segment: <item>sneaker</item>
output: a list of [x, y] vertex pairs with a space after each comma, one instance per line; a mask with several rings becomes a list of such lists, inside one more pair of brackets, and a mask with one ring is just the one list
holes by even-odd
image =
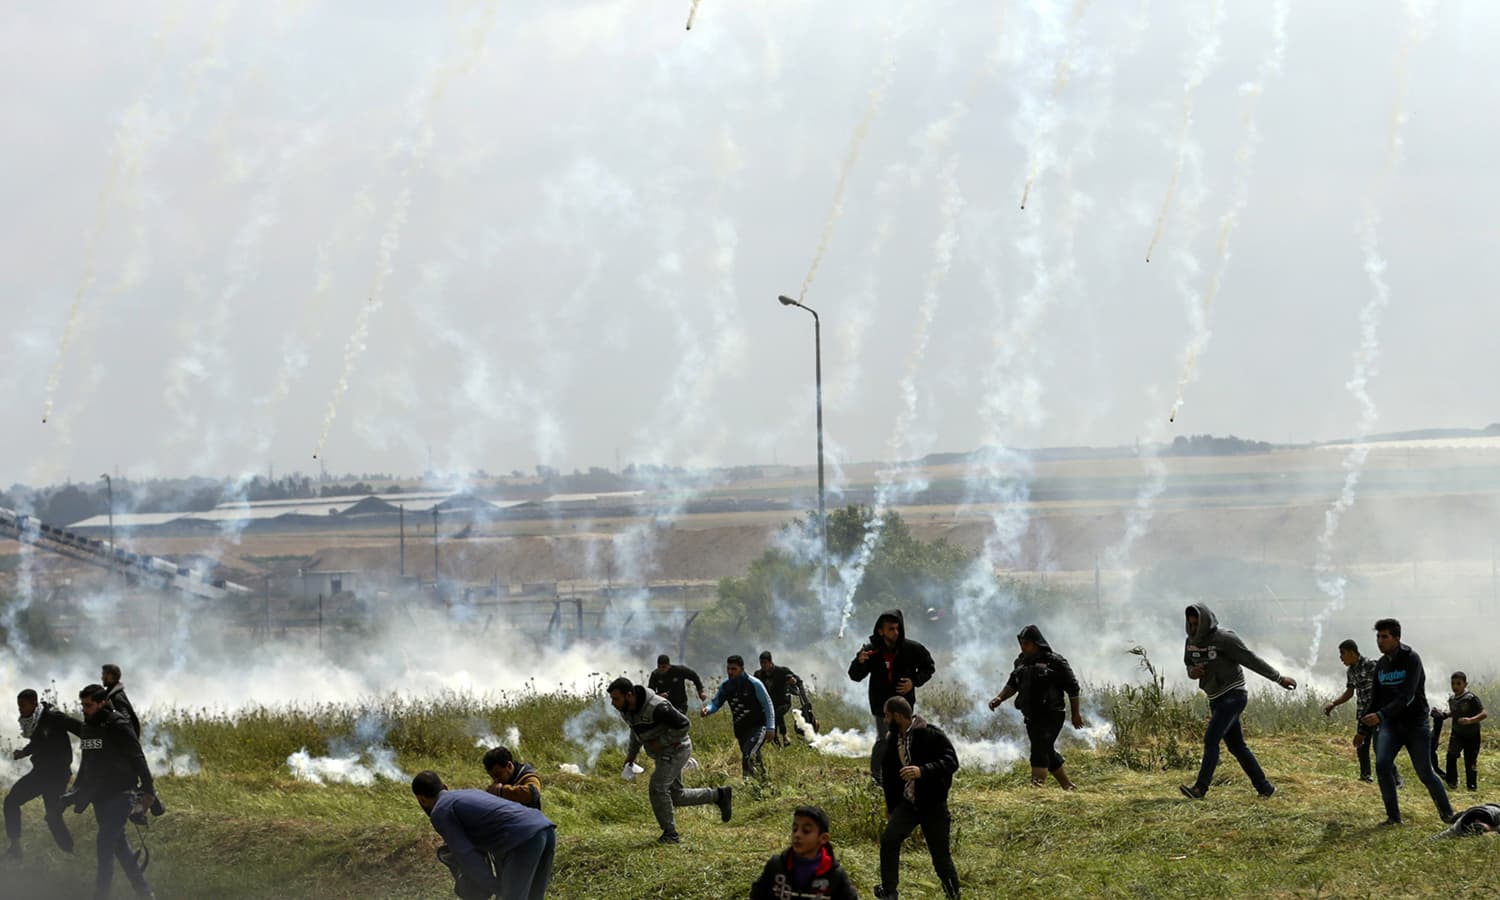
[[898, 900], [898, 894], [896, 890], [888, 890], [882, 886], [877, 885], [874, 890], [874, 897], [878, 900]]
[[1395, 819], [1390, 818], [1380, 823], [1378, 827], [1398, 827], [1404, 825], [1403, 820], [1397, 818]]
[[1449, 813], [1444, 815], [1440, 815], [1441, 821], [1445, 824], [1451, 824], [1459, 818], [1458, 813], [1454, 812]]
[[1359, 781], [1366, 783], [1373, 783], [1374, 780], [1371, 776], [1365, 775], [1364, 776], [1360, 776]]
[[1185, 797], [1196, 800], [1203, 799], [1206, 792], [1199, 790], [1194, 786], [1184, 785], [1180, 785], [1179, 790]]
[[725, 786], [718, 789], [718, 793], [715, 802], [721, 814], [721, 820], [726, 823], [730, 821], [732, 814], [732, 787]]
[[681, 844], [681, 839], [678, 833], [674, 832], [664, 832], [657, 840], [657, 844], [672, 845]]
[[1258, 795], [1263, 799], [1271, 798], [1275, 794], [1277, 789], [1274, 784], [1270, 784], [1268, 783], [1265, 790], [1258, 791]]

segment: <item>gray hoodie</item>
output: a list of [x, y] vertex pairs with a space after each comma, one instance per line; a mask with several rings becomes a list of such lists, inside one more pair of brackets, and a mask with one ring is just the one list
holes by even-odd
[[1205, 604], [1197, 603], [1186, 607], [1184, 615], [1195, 612], [1198, 618], [1198, 629], [1186, 639], [1184, 661], [1189, 670], [1196, 666], [1202, 666], [1205, 672], [1199, 682], [1201, 688], [1211, 700], [1231, 690], [1244, 689], [1246, 685], [1242, 665], [1273, 681], [1279, 681], [1282, 676], [1274, 667], [1249, 650], [1241, 639], [1231, 630], [1219, 628], [1216, 615]]

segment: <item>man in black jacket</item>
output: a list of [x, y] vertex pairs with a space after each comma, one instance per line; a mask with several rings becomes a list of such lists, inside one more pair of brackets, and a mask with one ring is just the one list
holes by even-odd
[[107, 692], [108, 701], [113, 709], [127, 718], [138, 740], [142, 737], [142, 725], [125, 691], [121, 678], [122, 674], [120, 667], [114, 664], [104, 664], [101, 669], [101, 681]]
[[696, 671], [683, 665], [672, 665], [668, 654], [660, 654], [657, 659], [657, 666], [648, 679], [647, 688], [666, 697], [679, 712], [686, 713], [688, 706], [686, 682], [694, 683], [699, 701], [707, 700], [707, 696], [701, 679]]
[[1080, 686], [1066, 658], [1054, 652], [1036, 625], [1026, 625], [1018, 635], [1019, 652], [1009, 679], [1000, 694], [990, 701], [990, 709], [996, 709], [1012, 696], [1016, 696], [1016, 708], [1022, 712], [1029, 741], [1032, 784], [1042, 786], [1050, 772], [1064, 790], [1073, 790], [1074, 786], [1064, 769], [1065, 759], [1055, 750], [1055, 743], [1062, 730], [1065, 715], [1064, 694], [1071, 705], [1071, 721], [1074, 729], [1084, 727], [1080, 709]]
[[1395, 779], [1395, 758], [1404, 746], [1418, 778], [1427, 787], [1436, 808], [1445, 823], [1451, 820], [1453, 811], [1442, 780], [1432, 768], [1424, 667], [1418, 654], [1409, 646], [1401, 642], [1401, 625], [1395, 618], [1383, 618], [1375, 623], [1377, 645], [1382, 654], [1377, 664], [1372, 711], [1361, 719], [1362, 724], [1379, 729], [1376, 747], [1376, 773], [1387, 814], [1385, 825], [1402, 824]]
[[894, 696], [901, 696], [914, 707], [916, 700], [915, 689], [930, 680], [936, 671], [931, 654], [922, 644], [906, 637], [903, 612], [896, 608], [880, 614], [869, 642], [863, 645], [847, 669], [850, 679], [857, 682], [869, 678], [868, 690], [869, 708], [874, 721], [877, 738], [871, 754], [871, 776], [879, 784], [882, 778], [882, 761], [885, 754], [887, 727], [884, 712], [886, 700]]
[[138, 739], [128, 719], [108, 705], [108, 692], [102, 685], [87, 685], [79, 694], [85, 718], [81, 730], [82, 759], [73, 791], [64, 796], [78, 813], [93, 805], [98, 829], [96, 842], [97, 852], [96, 899], [109, 896], [115, 860], [119, 863], [138, 895], [149, 898], [153, 894], [139, 867], [125, 832], [127, 820], [133, 811], [143, 811], [154, 803], [154, 783]]
[[14, 859], [21, 858], [21, 807], [39, 795], [43, 800], [46, 822], [58, 846], [66, 853], [73, 852], [73, 839], [62, 817], [65, 804], [61, 800], [71, 776], [73, 752], [69, 734], [80, 734], [82, 723], [39, 700], [36, 690], [28, 689], [20, 692], [17, 699], [22, 736], [29, 742], [12, 753], [15, 760], [31, 757], [33, 768], [13, 785], [4, 800], [4, 822], [9, 843], [8, 856]]
[[773, 715], [776, 725], [776, 742], [784, 746], [789, 743], [786, 716], [790, 709], [792, 692], [800, 686], [800, 681], [792, 669], [774, 664], [772, 652], [768, 650], [761, 652], [759, 659], [760, 667], [755, 675], [765, 686], [770, 696], [773, 706]]
[[875, 897], [893, 900], [898, 897], [900, 851], [903, 843], [917, 827], [921, 827], [936, 872], [948, 900], [959, 899], [959, 882], [950, 847], [951, 819], [947, 803], [953, 777], [959, 766], [954, 747], [943, 731], [914, 715], [908, 701], [899, 696], [890, 698], [884, 703], [885, 724], [890, 733], [882, 762], [884, 774], [882, 779], [888, 818], [880, 843], [881, 885], [876, 888]]

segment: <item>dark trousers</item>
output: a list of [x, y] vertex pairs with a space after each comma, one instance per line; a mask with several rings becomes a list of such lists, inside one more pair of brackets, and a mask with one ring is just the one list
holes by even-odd
[[43, 799], [46, 822], [57, 845], [65, 852], [71, 853], [75, 844], [62, 816], [64, 805], [60, 799], [68, 784], [69, 773], [66, 769], [56, 774], [37, 771], [33, 769], [17, 781], [6, 795], [3, 806], [4, 812], [5, 831], [11, 845], [17, 848], [20, 844], [21, 828], [21, 807], [39, 796]]
[[742, 756], [742, 774], [747, 778], [756, 776], [765, 777], [766, 773], [762, 752], [766, 734], [763, 720], [756, 719], [749, 725], [743, 726], [736, 722], [735, 733]]
[[781, 737], [787, 737], [788, 731], [786, 717], [790, 710], [790, 704], [782, 706], [777, 706], [774, 710], [774, 718], [777, 735]]
[[1272, 789], [1257, 759], [1244, 740], [1241, 722], [1241, 716], [1248, 702], [1248, 692], [1242, 689], [1229, 691], [1210, 701], [1210, 718], [1205, 733], [1203, 754], [1199, 773], [1194, 786], [1199, 793], [1207, 793], [1220, 759], [1219, 745], [1221, 741], [1236, 759], [1258, 793], [1265, 794]]
[[1366, 733], [1362, 730], [1357, 733], [1365, 735], [1365, 740], [1356, 749], [1360, 770], [1360, 779], [1368, 779], [1372, 778], [1371, 757], [1371, 745], [1377, 740], [1377, 732]]
[[123, 792], [106, 797], [96, 798], [93, 803], [98, 830], [96, 840], [97, 866], [95, 899], [100, 900], [109, 896], [115, 862], [118, 861], [122, 870], [138, 894], [146, 894], [150, 888], [139, 867], [126, 835], [126, 825], [131, 806], [131, 796]]
[[497, 860], [497, 872], [500, 885], [499, 900], [543, 900], [551, 877], [556, 844], [556, 827], [549, 827], [541, 831]]
[[1036, 716], [1028, 715], [1025, 719], [1025, 726], [1030, 745], [1030, 764], [1032, 768], [1042, 768], [1054, 773], [1064, 765], [1065, 759], [1055, 750], [1055, 743], [1063, 728], [1065, 714], [1061, 711], [1050, 711]]
[[1387, 720], [1381, 723], [1376, 750], [1376, 771], [1388, 819], [1395, 821], [1401, 820], [1397, 791], [1395, 760], [1401, 749], [1405, 748], [1419, 780], [1426, 786], [1438, 812], [1445, 820], [1451, 816], [1452, 808], [1441, 778], [1436, 774], [1431, 764], [1431, 750], [1429, 730], [1425, 718], [1419, 726], [1400, 727]]
[[888, 739], [890, 726], [886, 723], [882, 714], [876, 713], [874, 717], [876, 739], [871, 753], [870, 764], [871, 776], [876, 784], [881, 784], [883, 777], [883, 762]]
[[1462, 734], [1455, 728], [1451, 733], [1446, 762], [1445, 780], [1450, 787], [1457, 788], [1457, 763], [1459, 756], [1463, 755], [1467, 790], [1477, 790], [1477, 758], [1480, 748], [1480, 733]]
[[959, 898], [959, 883], [956, 868], [952, 860], [950, 840], [951, 819], [946, 808], [924, 815], [910, 802], [903, 799], [891, 813], [880, 839], [880, 863], [881, 883], [886, 892], [893, 893], [898, 889], [901, 846], [917, 827], [921, 827], [935, 871], [942, 885], [946, 897], [952, 900]]

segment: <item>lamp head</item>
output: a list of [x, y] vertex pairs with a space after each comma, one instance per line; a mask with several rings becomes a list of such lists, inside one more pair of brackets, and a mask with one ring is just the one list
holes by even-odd
[[785, 306], [798, 306], [800, 305], [798, 301], [785, 295], [780, 295], [778, 298], [780, 303]]

